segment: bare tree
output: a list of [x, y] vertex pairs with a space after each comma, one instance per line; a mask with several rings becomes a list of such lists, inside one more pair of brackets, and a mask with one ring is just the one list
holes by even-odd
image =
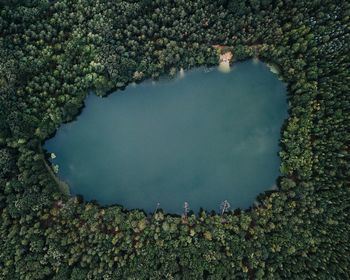
[[221, 213], [222, 216], [225, 212], [228, 212], [228, 209], [231, 207], [229, 202], [226, 200], [225, 200], [221, 203], [220, 207]]

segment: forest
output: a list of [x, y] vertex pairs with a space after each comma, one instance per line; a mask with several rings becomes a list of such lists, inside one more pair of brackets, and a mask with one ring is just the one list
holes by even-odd
[[[350, 279], [350, 274], [350, 61], [350, 2], [345, 0], [192, 0], [95, 0], [0, 0], [0, 279], [278, 279]], [[62, 123], [71, 121], [79, 114], [89, 91], [104, 96], [131, 83], [173, 74], [181, 68], [218, 65], [219, 51], [212, 45], [222, 45], [233, 51], [235, 61], [254, 58], [277, 65], [281, 76], [288, 85], [289, 116], [281, 130], [281, 175], [278, 179], [278, 190], [266, 192], [258, 197], [259, 204], [248, 209], [234, 209], [220, 213], [187, 213], [182, 217], [166, 214], [160, 209], [151, 214], [138, 210], [127, 210], [120, 206], [103, 207], [94, 202], [85, 202], [81, 196], [70, 196], [63, 191], [46, 162], [41, 146]]]

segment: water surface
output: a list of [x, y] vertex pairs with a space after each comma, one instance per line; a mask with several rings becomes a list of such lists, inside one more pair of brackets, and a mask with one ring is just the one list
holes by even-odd
[[85, 103], [86, 107], [76, 121], [61, 126], [54, 137], [45, 143], [45, 148], [58, 156], [52, 161], [59, 166], [59, 177], [70, 185], [72, 194], [82, 194], [86, 200], [96, 200], [103, 205], [121, 204], [130, 209], [141, 208], [149, 212], [153, 212], [158, 201], [166, 212], [181, 213], [184, 201], [188, 202], [192, 210], [197, 211], [202, 207], [207, 210], [219, 210], [220, 203], [224, 200], [228, 200], [233, 208], [246, 208], [252, 205], [257, 195], [273, 187], [279, 174], [278, 144], [281, 126], [287, 114], [286, 87], [268, 68], [265, 64], [248, 61], [235, 64], [230, 73], [221, 73], [215, 69], [198, 69], [185, 72], [184, 77], [172, 80], [154, 82], [148, 81], [138, 85], [130, 85], [123, 91], [119, 91], [106, 98], [100, 98], [92, 94], [88, 96]]

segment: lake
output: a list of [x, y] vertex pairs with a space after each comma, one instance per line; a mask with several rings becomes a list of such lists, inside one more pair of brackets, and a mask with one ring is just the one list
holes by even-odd
[[259, 194], [274, 187], [279, 174], [279, 142], [281, 127], [287, 115], [286, 86], [264, 63], [251, 60], [234, 64], [229, 73], [222, 73], [215, 68], [207, 69], [201, 68], [188, 71], [172, 80], [146, 81], [137, 85], [129, 85], [125, 90], [116, 92], [105, 98], [101, 98], [91, 93], [86, 99], [85, 107], [76, 120], [60, 127], [54, 137], [46, 141], [44, 148], [57, 156], [51, 161], [59, 166], [58, 177], [69, 184], [72, 194], [82, 194], [87, 201], [96, 200], [103, 205], [120, 204], [129, 209], [139, 208], [153, 213], [158, 202], [164, 211], [172, 213], [182, 213], [184, 202], [188, 202], [191, 210], [197, 212], [201, 207], [207, 210], [219, 211], [220, 203], [226, 199], [231, 205], [231, 209], [251, 207]]

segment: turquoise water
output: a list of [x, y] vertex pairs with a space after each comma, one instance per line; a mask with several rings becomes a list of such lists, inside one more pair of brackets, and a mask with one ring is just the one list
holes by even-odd
[[138, 85], [132, 85], [105, 98], [101, 98], [91, 94], [87, 97], [84, 109], [75, 121], [61, 126], [54, 137], [46, 142], [44, 147], [57, 156], [52, 163], [59, 165], [59, 177], [69, 184], [73, 194], [82, 194], [86, 200], [96, 200], [103, 205], [120, 204], [129, 209], [140, 208], [150, 212], [154, 211], [158, 202], [166, 212], [181, 213], [184, 202], [188, 202], [191, 210], [196, 212], [201, 208], [219, 211], [219, 205], [224, 200], [228, 200], [232, 208], [247, 208], [253, 204], [257, 195], [273, 187], [279, 174], [279, 141], [281, 126], [287, 115], [286, 86], [261, 62], [247, 61], [235, 64], [230, 73], [221, 73], [215, 69], [198, 69], [185, 72], [184, 77], [178, 77], [174, 80], [148, 81]]

